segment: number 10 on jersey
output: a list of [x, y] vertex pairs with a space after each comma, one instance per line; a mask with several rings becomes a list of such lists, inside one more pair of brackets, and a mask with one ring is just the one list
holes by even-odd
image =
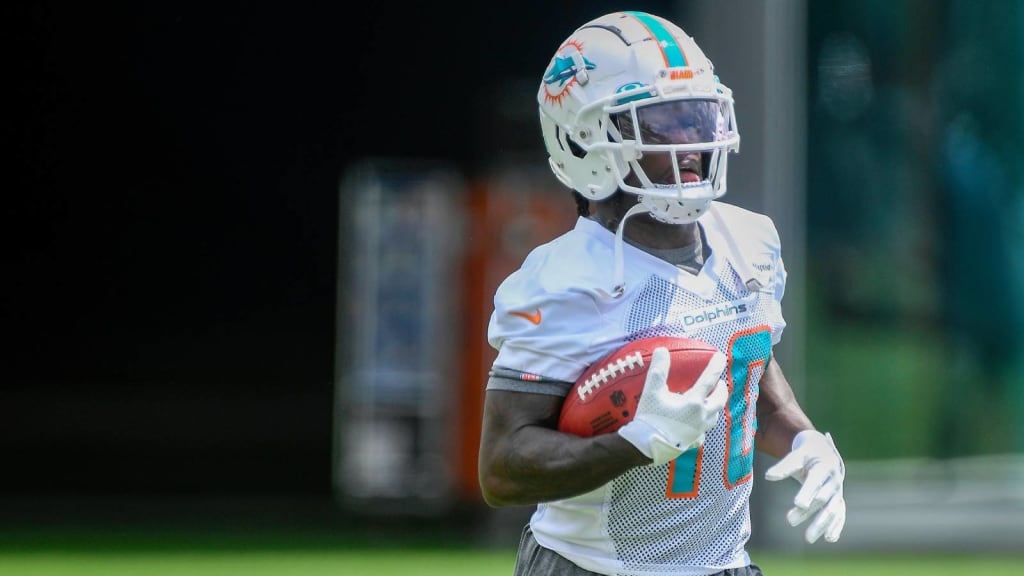
[[[758, 383], [771, 356], [771, 332], [766, 325], [735, 333], [728, 343], [727, 355], [728, 361], [726, 372], [729, 396], [723, 418], [726, 430], [723, 456], [719, 462], [705, 462], [704, 446], [692, 449], [682, 454], [671, 463], [666, 494], [668, 498], [694, 498], [698, 496], [701, 474], [720, 470], [725, 487], [730, 489], [749, 480], [752, 473], [753, 464], [754, 436], [757, 430], [756, 405], [759, 390]], [[719, 464], [721, 468], [705, 470], [705, 465], [714, 466]]]

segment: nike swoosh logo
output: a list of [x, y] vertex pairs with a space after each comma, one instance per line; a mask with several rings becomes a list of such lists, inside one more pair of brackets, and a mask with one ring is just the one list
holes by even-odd
[[535, 312], [531, 314], [526, 312], [514, 311], [509, 312], [509, 314], [515, 316], [523, 318], [529, 321], [535, 325], [540, 325], [542, 318], [541, 312], [538, 307]]

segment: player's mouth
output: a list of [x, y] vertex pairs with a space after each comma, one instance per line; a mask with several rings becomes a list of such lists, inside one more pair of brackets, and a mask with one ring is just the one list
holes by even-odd
[[656, 180], [653, 181], [656, 187], [661, 188], [672, 189], [679, 185], [688, 186], [698, 185], [702, 183], [702, 178], [699, 172], [680, 168], [679, 175], [679, 179], [678, 184], [674, 173], [670, 171], [663, 174]]
[[703, 179], [701, 167], [699, 159], [691, 155], [686, 155], [679, 164], [680, 180], [684, 183], [694, 183], [699, 182]]
[[[702, 179], [700, 167], [696, 162], [683, 162], [678, 165], [680, 183], [691, 183], [700, 182]], [[652, 178], [652, 181], [660, 183], [671, 184], [675, 183], [675, 173], [671, 166], [669, 166], [661, 170], [656, 178]]]

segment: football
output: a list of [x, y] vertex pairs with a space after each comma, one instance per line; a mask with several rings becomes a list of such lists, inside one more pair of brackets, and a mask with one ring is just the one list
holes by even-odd
[[653, 337], [630, 342], [592, 365], [580, 376], [568, 393], [561, 410], [558, 427], [560, 431], [586, 437], [614, 432], [633, 418], [641, 395], [654, 349], [664, 347], [669, 351], [671, 360], [667, 385], [670, 391], [683, 393], [695, 383], [717, 350], [714, 346], [700, 340], [678, 337]]

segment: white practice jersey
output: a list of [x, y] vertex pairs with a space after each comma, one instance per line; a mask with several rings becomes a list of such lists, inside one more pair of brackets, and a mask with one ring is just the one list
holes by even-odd
[[[760, 378], [785, 325], [780, 308], [786, 279], [777, 232], [770, 218], [716, 201], [721, 220], [709, 216], [699, 220], [712, 253], [696, 276], [628, 244], [624, 245], [625, 293], [613, 298], [614, 234], [589, 219], [579, 218], [574, 229], [531, 252], [520, 269], [509, 276], [497, 290], [488, 335], [490, 344], [499, 351], [493, 366], [552, 380], [573, 382], [593, 363], [630, 341], [654, 336], [683, 336], [711, 343], [728, 356], [727, 378], [730, 394], [725, 411], [700, 448], [688, 451], [666, 465], [635, 468], [594, 491], [572, 498], [539, 504], [531, 519], [531, 528], [540, 545], [556, 551], [587, 570], [609, 575], [702, 575], [750, 563], [745, 547], [750, 531], [749, 498], [751, 494], [756, 403]], [[748, 267], [731, 264], [732, 252], [719, 227], [722, 222], [732, 231], [735, 249], [743, 254]], [[751, 270], [761, 285], [751, 292], [734, 269]]]

